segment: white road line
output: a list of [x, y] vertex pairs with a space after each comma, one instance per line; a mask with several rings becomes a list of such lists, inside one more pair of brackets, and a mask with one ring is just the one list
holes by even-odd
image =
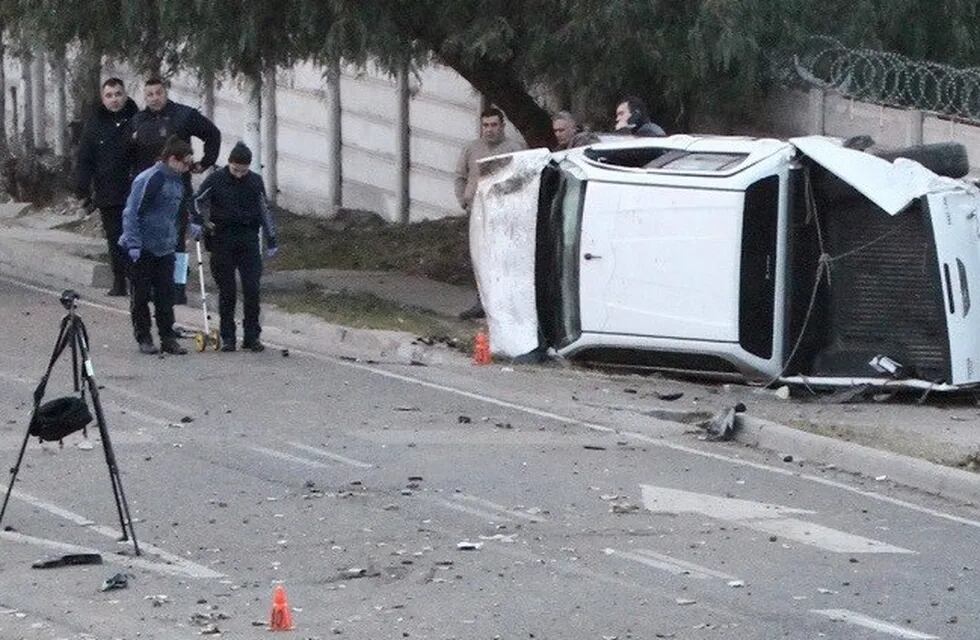
[[[414, 385], [447, 393], [569, 425], [574, 425], [598, 432], [614, 434], [618, 436], [644, 442], [650, 445], [731, 464], [804, 480], [949, 521], [980, 529], [980, 521], [970, 519], [939, 511], [814, 475], [799, 473], [782, 468], [706, 451], [648, 436], [637, 432], [625, 431], [558, 414], [425, 380], [303, 349], [290, 347], [293, 353], [338, 366], [365, 372]], [[60, 295], [56, 290], [43, 288], [0, 275], [1, 281], [50, 295]], [[81, 299], [80, 304], [122, 315], [128, 315], [128, 311]], [[268, 343], [272, 348], [283, 348], [287, 345]]]
[[249, 446], [248, 449], [271, 457], [306, 466], [317, 468], [328, 468], [328, 465], [315, 460], [304, 458], [280, 451], [259, 446]]
[[[149, 415], [118, 404], [111, 401], [106, 401], [100, 397], [104, 409], [115, 411], [121, 413], [152, 425], [163, 426], [168, 426], [174, 422], [161, 418]], [[26, 385], [36, 386], [38, 381], [0, 371], [0, 379], [2, 379]]]
[[[25, 502], [35, 507], [67, 520], [96, 533], [117, 541], [121, 536], [121, 532], [111, 527], [96, 524], [84, 516], [34, 497], [19, 490], [11, 492], [12, 497]], [[183, 573], [192, 577], [223, 577], [207, 567], [194, 563], [146, 542], [139, 542], [141, 550], [157, 556], [175, 566], [181, 567]], [[8, 487], [0, 484], [0, 491], [5, 494], [9, 491]]]
[[811, 613], [827, 617], [834, 621], [838, 621], [869, 629], [896, 637], [911, 640], [939, 640], [939, 637], [919, 632], [883, 621], [852, 611], [841, 609], [829, 609], [827, 610], [810, 610]]
[[459, 500], [463, 500], [484, 506], [501, 513], [528, 521], [537, 523], [547, 521], [541, 516], [535, 515], [509, 508], [485, 499], [470, 495], [461, 493], [455, 493], [452, 498]]
[[181, 417], [194, 414], [190, 409], [134, 391], [126, 389], [118, 385], [104, 382], [100, 379], [99, 384], [106, 389], [114, 393], [133, 399], [145, 402], [180, 415]]
[[688, 576], [699, 579], [715, 578], [728, 581], [736, 581], [736, 577], [709, 568], [644, 549], [639, 549], [632, 551], [621, 551], [610, 548], [602, 550], [606, 555], [620, 557], [679, 576]]
[[439, 498], [434, 498], [430, 500], [439, 505], [459, 512], [478, 517], [488, 522], [494, 523], [507, 522], [513, 522], [513, 520], [498, 513], [487, 511], [466, 505]]
[[375, 465], [357, 460], [334, 453], [324, 449], [296, 442], [288, 442], [289, 445], [307, 452], [355, 467], [367, 469], [374, 468]]
[[182, 561], [176, 565], [171, 559], [164, 562], [154, 562], [149, 560], [144, 556], [124, 556], [119, 554], [32, 536], [14, 532], [0, 532], [0, 538], [13, 542], [26, 544], [49, 549], [65, 554], [74, 553], [99, 553], [105, 562], [130, 567], [138, 567], [156, 573], [165, 575], [186, 577], [198, 579], [212, 579], [221, 578], [225, 575], [202, 566]]

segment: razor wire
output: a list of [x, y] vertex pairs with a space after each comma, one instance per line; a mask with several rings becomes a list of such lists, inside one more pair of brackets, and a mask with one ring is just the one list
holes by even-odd
[[776, 78], [788, 84], [797, 84], [801, 81], [807, 85], [834, 90], [848, 98], [890, 106], [933, 112], [980, 123], [980, 67], [959, 68], [932, 62], [916, 60], [897, 54], [878, 50], [849, 48], [833, 38], [825, 37], [814, 37], [807, 42], [802, 51], [793, 57], [791, 69], [783, 68]]

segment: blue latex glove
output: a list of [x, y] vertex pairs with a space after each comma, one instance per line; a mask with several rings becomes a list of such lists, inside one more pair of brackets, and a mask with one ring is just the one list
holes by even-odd
[[188, 228], [189, 232], [191, 236], [195, 241], [199, 241], [203, 233], [203, 227], [197, 224], [191, 223]]
[[128, 250], [128, 254], [132, 262], [138, 262], [140, 258], [141, 254], [141, 248], [132, 248]]
[[272, 258], [277, 254], [278, 250], [278, 246], [269, 246], [266, 251], [266, 257], [268, 258]]

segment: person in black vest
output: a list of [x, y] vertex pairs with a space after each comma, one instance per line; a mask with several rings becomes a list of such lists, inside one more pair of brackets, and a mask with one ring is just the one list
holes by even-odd
[[104, 233], [108, 244], [109, 256], [114, 281], [106, 295], [112, 296], [127, 296], [126, 278], [128, 257], [118, 243], [122, 228], [122, 214], [131, 185], [132, 171], [127, 140], [129, 122], [138, 111], [136, 103], [127, 96], [124, 83], [119, 78], [109, 78], [102, 83], [100, 94], [101, 101], [86, 124], [81, 138], [76, 165], [76, 196], [86, 204], [99, 209]]
[[[173, 135], [189, 143], [194, 136], [204, 142], [204, 153], [202, 159], [191, 167], [191, 173], [200, 173], [214, 165], [220, 151], [221, 141], [221, 131], [207, 118], [194, 108], [170, 101], [164, 81], [155, 77], [145, 81], [144, 94], [145, 108], [133, 117], [131, 124], [132, 148], [136, 175], [153, 165], [157, 160], [166, 140]], [[187, 200], [183, 203], [175, 255], [175, 304], [186, 304], [186, 284], [188, 263], [185, 238], [190, 211], [190, 197], [193, 192], [189, 173], [184, 177]]]
[[236, 303], [236, 270], [240, 277], [243, 296], [243, 337], [242, 348], [257, 352], [263, 351], [264, 347], [260, 340], [260, 280], [262, 269], [262, 258], [258, 233], [262, 230], [267, 246], [266, 256], [272, 258], [278, 250], [277, 237], [262, 177], [249, 170], [253, 155], [247, 146], [240, 142], [230, 151], [227, 167], [215, 171], [204, 181], [195, 197], [190, 233], [196, 241], [205, 236], [205, 243], [211, 253], [210, 263], [212, 275], [218, 287], [221, 346], [222, 352], [236, 351], [235, 307]]

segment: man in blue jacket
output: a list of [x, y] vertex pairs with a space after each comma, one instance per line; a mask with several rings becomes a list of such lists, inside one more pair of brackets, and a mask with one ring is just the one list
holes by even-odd
[[121, 218], [133, 175], [128, 150], [128, 123], [138, 110], [134, 101], [127, 96], [123, 81], [117, 78], [109, 78], [103, 82], [100, 92], [101, 102], [86, 125], [80, 143], [76, 168], [77, 180], [75, 191], [78, 198], [99, 209], [104, 233], [108, 243], [110, 263], [113, 274], [113, 283], [106, 295], [113, 296], [127, 296], [126, 277], [128, 256], [117, 244], [121, 231]]
[[185, 198], [184, 176], [194, 163], [194, 154], [190, 144], [174, 136], [165, 143], [158, 162], [138, 175], [134, 180], [123, 214], [123, 231], [118, 244], [126, 250], [131, 262], [131, 317], [140, 353], [153, 354], [158, 352], [152, 341], [150, 317], [148, 305], [152, 297], [161, 351], [177, 355], [187, 353], [177, 341], [173, 328], [174, 320], [174, 256], [182, 203]]
[[[156, 162], [166, 140], [173, 136], [190, 143], [192, 137], [200, 139], [204, 145], [204, 153], [200, 162], [195, 162], [189, 171], [199, 174], [215, 164], [221, 147], [221, 133], [211, 120], [192, 107], [169, 100], [166, 84], [161, 78], [152, 77], [145, 82], [144, 92], [145, 108], [133, 117], [131, 124], [132, 151], [136, 173], [142, 172]], [[175, 247], [178, 264], [174, 274], [175, 286], [175, 303], [186, 304], [187, 256], [185, 249], [185, 235], [190, 213], [192, 190], [189, 173], [184, 175], [186, 199], [182, 207]]]
[[262, 269], [262, 260], [258, 231], [263, 231], [267, 246], [267, 257], [273, 257], [278, 249], [277, 237], [261, 176], [249, 170], [253, 155], [247, 146], [240, 142], [230, 152], [227, 167], [214, 172], [204, 181], [195, 197], [195, 206], [190, 231], [195, 240], [200, 239], [206, 230], [208, 235], [206, 243], [211, 252], [211, 271], [218, 287], [220, 324], [221, 350], [227, 352], [236, 350], [235, 308], [236, 304], [236, 270], [241, 279], [243, 298], [243, 337], [242, 348], [257, 352], [263, 351], [264, 347], [260, 340], [260, 280]]

